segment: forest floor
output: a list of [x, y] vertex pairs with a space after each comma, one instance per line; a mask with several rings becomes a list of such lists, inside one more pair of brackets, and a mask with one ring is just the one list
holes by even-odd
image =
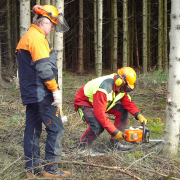
[[[162, 143], [156, 142], [130, 144], [133, 146], [133, 150], [129, 151], [111, 151], [108, 146], [110, 138], [110, 136], [105, 130], [102, 134], [94, 143], [89, 150], [89, 154], [85, 155], [76, 155], [74, 146], [78, 143], [80, 138], [88, 126], [81, 119], [78, 113], [75, 112], [73, 103], [75, 94], [80, 87], [90, 80], [95, 78], [93, 74], [80, 75], [70, 72], [63, 72], [63, 115], [67, 117], [68, 121], [64, 123], [65, 133], [62, 143], [63, 147], [62, 155], [62, 159], [59, 163], [59, 165], [62, 169], [71, 171], [71, 177], [65, 179], [88, 180], [130, 180], [134, 179], [143, 180], [147, 180], [180, 179], [180, 146], [176, 157], [172, 158], [160, 154], [160, 150], [162, 149]], [[12, 83], [7, 83], [0, 85], [0, 179], [5, 180], [17, 180], [26, 179], [26, 172], [24, 168], [25, 164], [23, 153], [23, 135], [25, 119], [25, 106], [22, 105], [19, 89], [12, 88]], [[148, 121], [147, 127], [151, 130], [151, 139], [161, 139], [164, 127], [167, 87], [167, 74], [160, 72], [154, 72], [144, 75], [138, 75], [137, 80], [137, 88], [130, 94], [132, 99], [136, 104]], [[43, 126], [43, 131], [40, 139], [41, 151], [41, 155], [43, 160], [46, 136], [45, 128]], [[129, 119], [128, 126], [139, 126], [139, 122], [135, 120], [133, 116], [129, 114]], [[110, 74], [106, 70], [103, 75]], [[109, 116], [113, 122], [114, 117]], [[42, 177], [37, 179], [43, 179]]]

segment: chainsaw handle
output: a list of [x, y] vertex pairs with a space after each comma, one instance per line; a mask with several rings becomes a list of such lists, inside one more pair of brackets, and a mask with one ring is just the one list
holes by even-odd
[[124, 133], [122, 136], [124, 139], [127, 138], [127, 135]]
[[143, 120], [143, 133], [142, 142], [145, 142], [146, 138], [145, 131], [145, 122]]

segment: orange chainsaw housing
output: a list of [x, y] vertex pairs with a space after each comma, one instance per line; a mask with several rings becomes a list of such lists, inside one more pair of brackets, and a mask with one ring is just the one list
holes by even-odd
[[143, 138], [143, 129], [138, 127], [131, 127], [125, 130], [124, 139], [129, 142], [141, 142]]

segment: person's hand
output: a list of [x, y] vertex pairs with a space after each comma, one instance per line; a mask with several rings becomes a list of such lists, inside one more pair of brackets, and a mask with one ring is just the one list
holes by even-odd
[[51, 104], [54, 106], [59, 106], [61, 102], [61, 100], [62, 98], [59, 90], [55, 91], [53, 93], [54, 102]]
[[139, 118], [140, 124], [140, 125], [144, 125], [143, 124], [144, 121], [146, 126], [147, 120], [143, 115], [139, 114], [137, 116], [138, 120]]
[[120, 131], [112, 138], [116, 140], [119, 139], [123, 140], [121, 139], [123, 139], [123, 135], [124, 133]]

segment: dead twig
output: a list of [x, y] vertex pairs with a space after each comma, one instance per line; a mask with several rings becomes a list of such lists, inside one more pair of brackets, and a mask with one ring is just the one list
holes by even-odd
[[62, 160], [61, 163], [76, 164], [78, 164], [90, 166], [98, 167], [102, 168], [107, 169], [118, 171], [120, 171], [122, 173], [129, 175], [129, 176], [134, 178], [138, 180], [143, 180], [137, 176], [132, 174], [128, 172], [127, 172], [120, 167], [111, 167], [97, 164], [89, 163], [82, 162], [72, 161], [73, 162], [69, 161], [66, 161]]

